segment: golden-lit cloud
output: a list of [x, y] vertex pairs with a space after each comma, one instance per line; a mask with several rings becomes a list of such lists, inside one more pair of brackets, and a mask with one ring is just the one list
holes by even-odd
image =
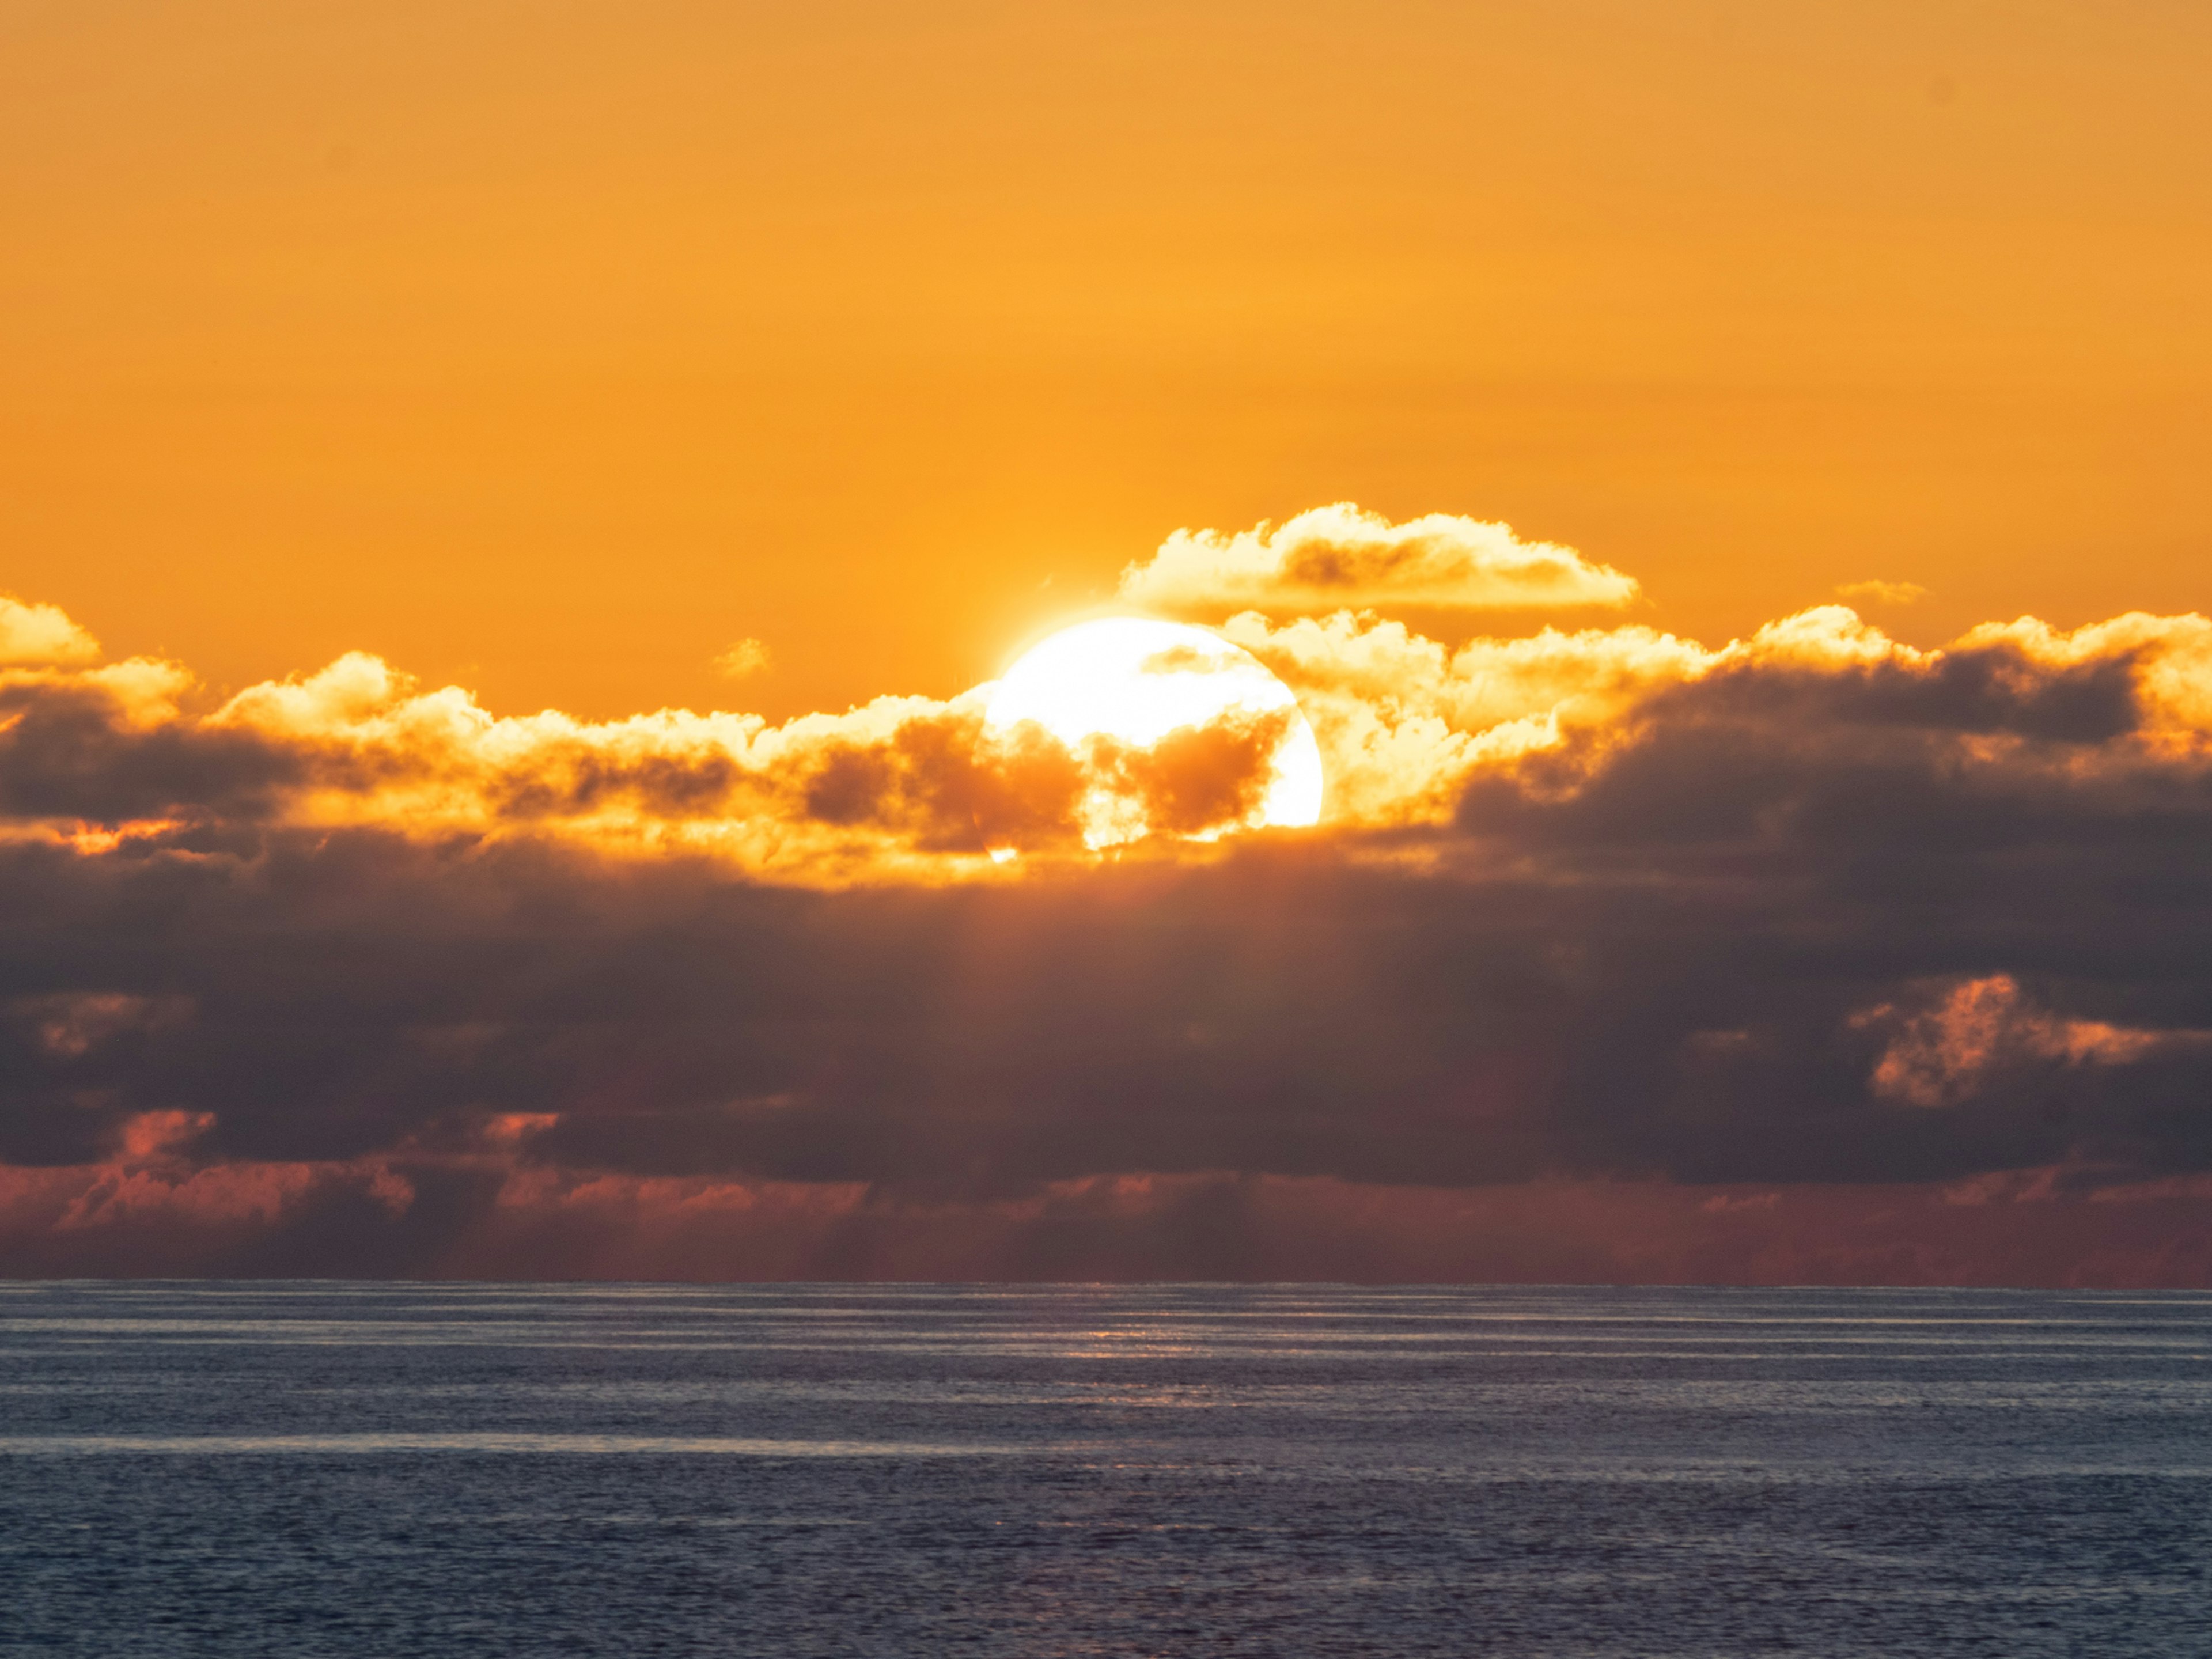
[[591, 722], [557, 711], [497, 717], [459, 686], [427, 689], [375, 656], [353, 652], [315, 672], [247, 688], [204, 716], [179, 705], [191, 678], [178, 665], [146, 662], [23, 672], [0, 696], [20, 711], [0, 738], [14, 769], [3, 803], [18, 822], [75, 838], [128, 823], [237, 817], [264, 823], [386, 827], [408, 835], [554, 835], [604, 850], [685, 852], [715, 857], [756, 875], [804, 882], [952, 878], [989, 872], [991, 850], [1082, 854], [1103, 800], [1111, 800], [1122, 841], [1146, 836], [1208, 839], [1254, 819], [1291, 708], [1267, 719], [1238, 707], [1140, 744], [1102, 736], [1072, 743], [1031, 722], [988, 725], [988, 685], [950, 700], [887, 696], [841, 714], [814, 714], [774, 724], [756, 714], [666, 709], [623, 720]]
[[[354, 652], [313, 673], [249, 687], [204, 715], [185, 711], [190, 677], [179, 665], [142, 659], [7, 669], [14, 816], [74, 827], [250, 811], [258, 821], [307, 825], [388, 825], [410, 834], [558, 833], [598, 847], [710, 854], [762, 877], [810, 882], [987, 875], [993, 848], [1074, 854], [1099, 847], [1099, 802], [1111, 798], [1119, 845], [1148, 833], [1205, 840], [1254, 820], [1276, 736], [1233, 708], [1155, 744], [1068, 737], [1038, 726], [991, 724], [989, 684], [947, 700], [887, 695], [854, 709], [771, 722], [755, 714], [673, 709], [599, 722], [555, 711], [495, 716], [456, 685], [427, 689], [376, 657]], [[1956, 764], [1969, 769], [2027, 767], [2028, 753], [1984, 723], [2026, 710], [2108, 722], [2110, 742], [2067, 765], [2111, 768], [2157, 748], [2179, 759], [2203, 754], [2212, 724], [2212, 624], [2199, 617], [2124, 617], [2065, 633], [2031, 619], [1979, 626], [1942, 652], [1904, 645], [1844, 606], [1807, 610], [1717, 648], [1639, 625], [1474, 639], [1454, 647], [1369, 611], [1275, 621], [1247, 611], [1220, 630], [1288, 687], [1318, 744], [1326, 785], [1324, 827], [1343, 833], [1450, 824], [1472, 781], [1486, 775], [1568, 794], [1668, 720], [1688, 690], [1771, 700], [1778, 730], [1851, 708], [1912, 709], [1955, 721]], [[27, 607], [48, 640], [75, 646], [84, 636], [52, 607]]]
[[1569, 726], [1595, 724], [1626, 708], [1638, 696], [1703, 672], [1716, 655], [1694, 643], [1640, 627], [1565, 633], [1550, 628], [1522, 639], [1477, 638], [1455, 651], [1394, 621], [1342, 612], [1276, 625], [1255, 612], [1233, 617], [1222, 631], [1264, 662], [1297, 693], [1322, 746], [1332, 822], [1376, 826], [1443, 820], [1472, 769], [1559, 744]]
[[1638, 595], [1637, 581], [1610, 567], [1589, 562], [1571, 547], [1520, 540], [1506, 525], [1439, 513], [1398, 524], [1346, 501], [1305, 511], [1284, 523], [1228, 534], [1211, 530], [1177, 530], [1146, 562], [1129, 564], [1121, 575], [1120, 595], [1131, 603], [1168, 612], [1215, 616], [1249, 609], [1277, 615], [1390, 607], [1476, 610], [1621, 606]]
[[7, 595], [0, 595], [0, 667], [78, 665], [96, 659], [100, 653], [96, 641], [58, 607], [45, 604], [27, 604]]

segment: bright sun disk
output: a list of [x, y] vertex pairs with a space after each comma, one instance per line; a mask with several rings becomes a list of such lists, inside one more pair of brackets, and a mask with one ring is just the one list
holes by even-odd
[[[1304, 827], [1319, 821], [1325, 781], [1317, 742], [1291, 690], [1249, 652], [1204, 628], [1139, 617], [1109, 617], [1079, 623], [1052, 635], [1027, 651], [1008, 670], [986, 706], [985, 728], [1000, 733], [1025, 720], [1034, 721], [1078, 753], [1095, 737], [1147, 749], [1176, 729], [1208, 726], [1227, 716], [1291, 711], [1291, 717], [1269, 759], [1270, 779], [1255, 811], [1236, 827]], [[1081, 807], [1087, 843], [1095, 848], [1133, 840], [1148, 832], [1141, 805], [1102, 786], [1093, 789]]]

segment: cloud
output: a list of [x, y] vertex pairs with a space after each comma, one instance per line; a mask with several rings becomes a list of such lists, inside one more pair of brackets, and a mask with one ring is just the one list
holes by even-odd
[[1522, 542], [1507, 526], [1437, 513], [1398, 525], [1346, 501], [1307, 511], [1280, 525], [1229, 534], [1209, 530], [1175, 532], [1147, 562], [1130, 564], [1121, 575], [1120, 595], [1130, 603], [1166, 612], [1216, 616], [1248, 609], [1272, 614], [1413, 607], [1479, 610], [1620, 606], [1637, 596], [1635, 580], [1557, 544]]
[[1853, 1028], [1880, 1030], [1890, 1034], [1888, 1045], [1870, 1077], [1871, 1088], [1880, 1096], [1922, 1107], [1952, 1107], [1978, 1094], [2008, 1069], [2094, 1064], [2131, 1065], [2160, 1052], [2212, 1045], [2212, 1031], [2149, 1031], [2120, 1027], [2103, 1021], [2058, 1018], [2038, 1008], [2010, 975], [1999, 974], [1952, 982], [1930, 1005], [1909, 1012], [1887, 1002], [1852, 1016]]
[[106, 823], [163, 817], [182, 806], [229, 821], [256, 819], [271, 813], [283, 787], [304, 781], [308, 758], [296, 750], [251, 732], [187, 719], [168, 700], [173, 684], [151, 672], [134, 678], [97, 671], [76, 676], [45, 675], [0, 681], [0, 814], [16, 822], [72, 820]]
[[1552, 629], [1519, 639], [1477, 638], [1455, 652], [1412, 632], [1401, 623], [1343, 613], [1277, 626], [1254, 612], [1231, 618], [1222, 631], [1250, 651], [1293, 689], [1316, 734], [1328, 781], [1328, 809], [1334, 823], [1382, 826], [1447, 821], [1470, 775], [1521, 754], [1558, 744], [1569, 727], [1610, 720], [1653, 690], [1705, 673], [1718, 655], [1692, 642], [1639, 627], [1565, 634]]
[[771, 655], [766, 645], [757, 638], [747, 637], [739, 641], [715, 658], [713, 665], [716, 672], [726, 678], [737, 679], [766, 672], [771, 666]]
[[[1197, 839], [1244, 811], [1270, 733], [1231, 721], [1144, 751], [982, 729], [981, 698], [887, 698], [840, 715], [502, 719], [360, 655], [191, 714], [174, 669], [31, 669], [0, 680], [0, 1231], [11, 1265], [137, 1272], [163, 1260], [233, 1270], [728, 1272], [1960, 1278], [2012, 1276], [2175, 1283], [2212, 1270], [2203, 1232], [2179, 1231], [2212, 1153], [2212, 622], [2131, 615], [2067, 633], [2021, 619], [1922, 651], [1829, 605], [1715, 647], [1633, 626], [1443, 645], [1378, 617], [1238, 618], [1228, 629], [1296, 690], [1331, 767], [1331, 818], [1311, 835]], [[1131, 792], [1166, 833], [1107, 857], [1084, 849], [1076, 805], [1102, 778]]]
[[1869, 580], [1839, 585], [1835, 591], [1838, 596], [1846, 599], [1893, 605], [1911, 605], [1927, 596], [1929, 590], [1918, 583]]
[[441, 1159], [185, 1167], [155, 1146], [93, 1165], [0, 1172], [0, 1257], [23, 1273], [399, 1276], [691, 1280], [828, 1279], [1089, 1281], [1172, 1279], [1513, 1283], [2201, 1286], [2212, 1278], [2212, 1234], [2202, 1224], [2203, 1190], [2189, 1185], [2080, 1188], [2061, 1168], [2020, 1171], [1966, 1192], [1920, 1186], [1684, 1187], [1664, 1182], [1551, 1179], [1475, 1189], [1206, 1172], [1176, 1176], [1101, 1176], [1049, 1184], [1020, 1198], [915, 1199], [846, 1184], [573, 1173], [526, 1165], [483, 1150]]
[[190, 1000], [178, 997], [150, 997], [116, 993], [72, 992], [19, 999], [7, 1008], [8, 1014], [35, 1032], [37, 1043], [49, 1054], [68, 1061], [81, 1059], [97, 1046], [132, 1031], [161, 1030], [190, 1017]]
[[594, 723], [556, 713], [495, 718], [458, 687], [424, 690], [379, 659], [356, 652], [313, 674], [247, 688], [204, 719], [185, 714], [174, 699], [189, 679], [171, 665], [134, 664], [71, 674], [43, 671], [0, 685], [0, 812], [61, 836], [140, 824], [400, 826], [411, 835], [545, 835], [644, 855], [696, 849], [776, 879], [953, 878], [994, 848], [1046, 853], [1079, 849], [1103, 799], [1133, 835], [1207, 836], [1246, 822], [1271, 778], [1279, 725], [1233, 710], [1143, 750], [1097, 739], [1073, 749], [1038, 726], [986, 730], [982, 687], [951, 702], [888, 696], [841, 715], [812, 714], [774, 726], [756, 715], [674, 711]]
[[58, 665], [73, 666], [94, 662], [100, 654], [96, 641], [58, 608], [50, 605], [24, 603], [10, 596], [0, 595], [0, 667]]

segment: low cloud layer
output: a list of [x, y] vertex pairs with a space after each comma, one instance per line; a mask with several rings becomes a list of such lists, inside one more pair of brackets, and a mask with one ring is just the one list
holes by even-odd
[[1637, 596], [1635, 580], [1555, 544], [1522, 541], [1507, 525], [1437, 514], [1397, 525], [1346, 501], [1304, 512], [1285, 523], [1230, 534], [1209, 530], [1178, 530], [1145, 562], [1128, 565], [1121, 578], [1120, 595], [1130, 604], [1172, 613], [1218, 617], [1246, 610], [1291, 614], [1401, 606], [1468, 611], [1621, 606]]
[[[501, 720], [362, 656], [196, 713], [182, 670], [62, 653], [0, 669], [0, 1261], [15, 1270], [851, 1273], [2205, 1282], [2212, 1246], [2212, 623], [2133, 615], [2067, 634], [2021, 620], [1920, 652], [1830, 606], [1715, 648], [1635, 626], [1443, 646], [1385, 617], [1239, 617], [1224, 629], [1297, 691], [1330, 773], [1320, 829], [1195, 840], [1248, 802], [1255, 742], [1197, 729], [1178, 759], [981, 731], [979, 691], [771, 725], [742, 714]], [[1070, 813], [1104, 769], [1152, 802], [1158, 834], [1109, 857], [1085, 851]]]

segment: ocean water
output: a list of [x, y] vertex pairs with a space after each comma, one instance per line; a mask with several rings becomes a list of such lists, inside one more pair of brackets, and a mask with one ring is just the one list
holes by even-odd
[[0, 1653], [101, 1655], [957, 1655], [2099, 1656], [2212, 1656], [2212, 1297], [2192, 1294], [1321, 1287], [587, 1286], [298, 1283], [0, 1284]]

